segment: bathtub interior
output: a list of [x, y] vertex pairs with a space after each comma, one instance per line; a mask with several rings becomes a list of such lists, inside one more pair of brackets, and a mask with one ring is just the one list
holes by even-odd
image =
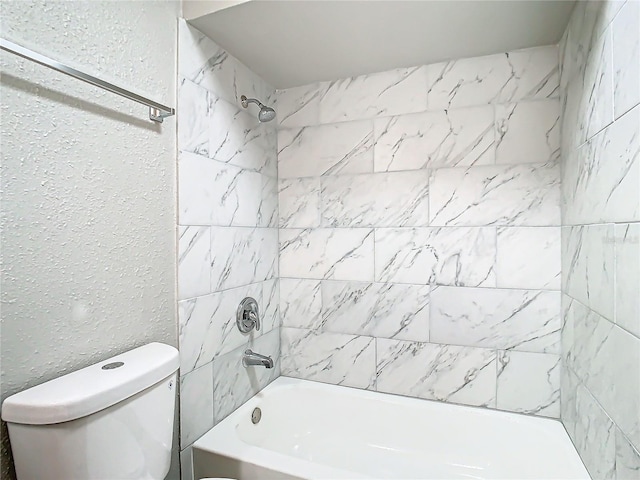
[[[590, 478], [560, 422], [554, 420], [365, 391], [295, 379], [281, 377], [194, 443], [194, 468], [198, 475], [236, 475], [232, 478], [460, 478], [477, 478]], [[252, 424], [251, 415], [255, 408], [261, 408], [260, 423]], [[266, 469], [257, 477], [256, 469]]]

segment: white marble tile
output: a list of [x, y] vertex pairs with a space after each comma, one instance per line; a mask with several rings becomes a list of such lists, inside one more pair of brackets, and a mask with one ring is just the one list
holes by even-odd
[[559, 290], [561, 285], [561, 227], [498, 227], [497, 232], [497, 244], [496, 267], [497, 286], [504, 288], [547, 289]]
[[615, 240], [615, 319], [616, 323], [640, 338], [640, 223], [635, 224], [620, 224], [614, 226]]
[[188, 226], [178, 226], [178, 232], [179, 236], [178, 245], [178, 298], [181, 299], [189, 298], [209, 293], [211, 289], [209, 266], [210, 264], [210, 233], [208, 227]]
[[441, 169], [433, 171], [430, 182], [429, 206], [431, 225], [438, 226], [483, 226], [491, 224], [499, 225], [548, 226], [560, 224], [560, 168], [554, 164], [528, 164], [530, 165], [491, 166]]
[[496, 164], [545, 163], [558, 160], [560, 155], [560, 99], [554, 98], [549, 100], [528, 101], [496, 106]]
[[[278, 227], [278, 183], [277, 178], [265, 175], [261, 175], [261, 190], [262, 190], [257, 214], [257, 223], [254, 217], [252, 224], [248, 222], [247, 223], [254, 226], [256, 222], [258, 226], [276, 228]], [[247, 192], [247, 195], [255, 195], [255, 192]]]
[[[279, 353], [280, 347], [279, 331], [276, 329], [255, 339], [224, 355], [216, 357], [213, 363], [213, 396], [216, 421], [220, 422], [236, 409], [265, 387], [272, 381], [280, 375]], [[268, 369], [260, 366], [244, 367], [242, 363], [242, 357], [247, 347], [263, 355], [271, 356], [274, 361], [274, 368]]]
[[586, 315], [576, 316], [574, 320], [573, 369], [607, 414], [634, 444], [640, 445], [640, 418], [637, 414], [640, 410], [640, 339], [621, 329], [589, 309]]
[[562, 358], [565, 366], [573, 368], [574, 356], [573, 348], [574, 342], [574, 328], [576, 315], [583, 315], [583, 310], [588, 308], [562, 291], [561, 305], [562, 317], [561, 348]]
[[453, 285], [468, 286], [495, 286], [496, 233], [494, 228], [458, 227], [426, 228], [403, 228], [399, 229], [381, 228], [375, 230], [375, 281], [400, 283]]
[[279, 327], [281, 323], [279, 307], [279, 299], [280, 295], [279, 290], [279, 279], [273, 279], [262, 282], [261, 306], [259, 310], [261, 318], [261, 332], [258, 334], [265, 334]]
[[320, 178], [292, 178], [290, 179], [282, 179], [278, 181], [279, 219], [279, 224], [280, 228], [312, 228], [320, 226], [320, 195], [321, 187]]
[[181, 125], [177, 130], [177, 146], [179, 151], [185, 151], [207, 156], [209, 152], [209, 93], [204, 89], [185, 79], [181, 79], [178, 87], [177, 104], [177, 117]]
[[559, 97], [559, 78], [558, 45], [551, 45], [526, 49], [507, 53], [510, 74], [504, 86], [500, 91], [499, 103], [505, 103], [519, 101], [525, 99], [537, 99]]
[[278, 124], [283, 127], [301, 127], [315, 125], [319, 124], [319, 100], [324, 91], [317, 82], [313, 84], [291, 88], [277, 91], [277, 116]]
[[429, 341], [429, 285], [410, 285], [332, 281], [322, 281], [322, 327], [324, 331], [417, 341]]
[[621, 0], [576, 2], [567, 29], [569, 36], [564, 61], [566, 68], [564, 74], [568, 80], [581, 77], [584, 73], [586, 65], [593, 54], [593, 46], [606, 30], [612, 20], [625, 2]]
[[289, 178], [315, 176], [335, 174], [364, 173], [373, 172], [373, 126], [371, 120], [293, 129], [287, 128], [278, 131], [278, 172], [279, 178]]
[[586, 66], [584, 78], [585, 110], [579, 121], [584, 125], [580, 130], [586, 134], [583, 140], [590, 138], [613, 121], [613, 92], [612, 88], [613, 80], [612, 43], [611, 31], [607, 31], [595, 41]]
[[[565, 157], [584, 142], [586, 134], [583, 130], [584, 126], [581, 120], [584, 113], [585, 104], [584, 95], [584, 86], [581, 77], [576, 77], [568, 84], [567, 88], [563, 90], [563, 107], [561, 118], [561, 136], [560, 141], [561, 149]], [[565, 163], [568, 160], [564, 157], [561, 162]]]
[[180, 222], [187, 225], [200, 224], [224, 226], [255, 226], [261, 205], [262, 195], [262, 177], [259, 173], [229, 165], [189, 153], [184, 152], [180, 155], [179, 196], [179, 206]]
[[213, 392], [213, 383], [212, 362], [207, 364], [191, 372], [181, 376], [180, 381], [180, 438], [181, 448], [183, 449], [192, 443], [213, 427], [214, 423]]
[[560, 292], [506, 289], [467, 288], [438, 286], [431, 291], [430, 342], [542, 353], [560, 353], [561, 316]]
[[631, 222], [640, 220], [640, 137], [640, 107], [636, 107], [580, 148], [575, 154], [567, 158], [563, 165], [562, 198], [564, 221], [568, 224], [614, 222]]
[[480, 107], [456, 109], [376, 119], [374, 123], [374, 168], [375, 172], [386, 171], [413, 170], [431, 168], [493, 164], [495, 160], [494, 106], [482, 106]]
[[534, 98], [547, 98], [558, 96], [559, 83], [558, 68], [558, 55], [556, 45], [523, 50], [502, 54], [449, 61], [427, 66], [427, 103], [429, 110], [444, 109], [494, 103], [505, 103]]
[[614, 103], [615, 119], [640, 103], [640, 2], [633, 0], [626, 2], [612, 23], [613, 47], [613, 67]]
[[268, 169], [274, 169], [276, 145], [270, 136], [275, 136], [274, 126], [267, 124], [260, 124], [255, 116], [249, 112], [214, 95], [210, 95], [209, 120], [209, 157], [224, 163], [229, 163], [247, 169], [269, 173]]
[[282, 326], [289, 327], [313, 329], [320, 327], [322, 321], [321, 310], [322, 303], [321, 292], [321, 282], [317, 280], [310, 280], [286, 278], [280, 278], [280, 310], [282, 318]]
[[188, 25], [184, 20], [179, 20], [179, 41], [178, 70], [179, 74], [230, 102], [239, 102], [240, 96], [244, 94], [248, 97], [256, 97], [262, 100], [270, 96], [273, 89], [243, 64], [196, 29]]
[[557, 418], [560, 416], [560, 355], [550, 354], [510, 351], [499, 351], [498, 356], [497, 397], [496, 405], [498, 409]]
[[328, 227], [390, 227], [427, 225], [429, 221], [429, 207], [428, 196], [429, 172], [425, 170], [410, 172], [386, 172], [370, 174], [329, 176], [322, 179], [321, 203], [322, 225]]
[[319, 84], [321, 88], [326, 89], [320, 98], [319, 111], [319, 123], [329, 123], [417, 112], [426, 110], [426, 67], [412, 67], [392, 70]]
[[262, 228], [228, 227], [213, 227], [211, 231], [212, 251], [211, 268], [211, 284], [214, 291], [232, 288], [272, 278], [277, 275], [278, 251], [278, 229]]
[[494, 350], [383, 339], [377, 339], [377, 376], [376, 387], [378, 391], [462, 404], [495, 407], [496, 381], [496, 355]]
[[561, 411], [560, 418], [567, 432], [573, 440], [575, 437], [575, 430], [578, 419], [578, 415], [576, 409], [576, 395], [579, 384], [579, 380], [570, 368], [567, 368], [566, 364], [562, 362], [560, 385], [561, 391], [560, 395], [561, 405]]
[[562, 262], [563, 286], [565, 292], [610, 320], [614, 321], [614, 245], [615, 241], [614, 232], [614, 226], [610, 224], [568, 227], [563, 228]]
[[375, 341], [372, 337], [357, 336], [292, 328], [282, 328], [282, 375], [340, 385], [362, 388], [372, 388], [375, 380]]
[[247, 342], [248, 339], [259, 335], [254, 331], [249, 334], [243, 334], [238, 330], [235, 319], [237, 308], [242, 299], [248, 296], [254, 298], [258, 303], [260, 313], [264, 312], [261, 296], [262, 291], [261, 284], [253, 284], [242, 287], [195, 298], [179, 302], [178, 308], [179, 324], [179, 337], [181, 368], [183, 374], [210, 362], [217, 356], [228, 352]]
[[269, 123], [262, 123], [257, 127], [261, 132], [264, 137], [264, 150], [260, 151], [262, 158], [262, 162], [255, 162], [259, 164], [260, 173], [271, 177], [278, 178], [278, 150], [277, 146], [278, 134], [277, 126], [274, 121]]
[[616, 459], [615, 464], [616, 474], [615, 478], [618, 480], [636, 480], [640, 479], [640, 453], [629, 441], [622, 433], [619, 429], [616, 429]]
[[374, 235], [372, 229], [322, 229], [309, 230], [289, 229], [279, 230], [280, 250], [280, 275], [284, 277], [326, 279], [372, 281], [374, 273], [373, 240]]
[[215, 162], [208, 158], [187, 152], [180, 152], [178, 159], [178, 220], [180, 225], [212, 225], [212, 210], [210, 206], [216, 193], [214, 182], [218, 168]]
[[584, 386], [579, 386], [576, 395], [576, 407], [577, 419], [573, 442], [591, 477], [597, 479], [610, 480], [614, 479], [615, 471], [615, 427], [613, 423]]

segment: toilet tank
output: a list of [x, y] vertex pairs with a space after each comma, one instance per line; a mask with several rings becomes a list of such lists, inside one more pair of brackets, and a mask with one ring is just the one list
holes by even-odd
[[176, 372], [179, 366], [178, 351], [173, 347], [159, 343], [151, 343], [16, 394], [6, 399], [2, 406], [2, 419], [7, 422], [12, 451], [18, 480], [64, 479], [69, 480], [164, 479], [170, 467], [176, 392]]

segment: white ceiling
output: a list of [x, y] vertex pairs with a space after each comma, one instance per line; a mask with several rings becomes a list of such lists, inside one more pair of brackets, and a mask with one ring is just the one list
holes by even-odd
[[406, 1], [402, 0], [366, 1], [252, 0], [192, 19], [191, 23], [277, 88], [285, 88], [398, 68], [432, 63], [440, 61], [509, 51], [524, 48], [558, 43], [566, 27], [574, 0], [528, 0]]

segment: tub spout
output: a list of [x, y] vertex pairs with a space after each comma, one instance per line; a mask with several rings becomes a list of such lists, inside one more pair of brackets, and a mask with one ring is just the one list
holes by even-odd
[[270, 356], [266, 356], [256, 353], [249, 349], [244, 352], [242, 359], [242, 363], [244, 367], [253, 366], [263, 366], [269, 369], [274, 367], [274, 361]]

